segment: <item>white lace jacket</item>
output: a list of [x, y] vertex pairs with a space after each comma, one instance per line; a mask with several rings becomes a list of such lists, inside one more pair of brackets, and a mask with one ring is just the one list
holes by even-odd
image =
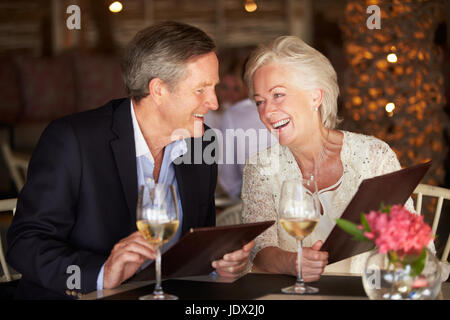
[[[287, 234], [278, 221], [277, 216], [278, 204], [282, 182], [289, 179], [301, 178], [302, 174], [290, 150], [286, 147], [276, 144], [271, 147], [249, 158], [244, 169], [242, 193], [243, 205], [242, 219], [244, 223], [271, 220], [277, 221], [277, 223], [256, 238], [256, 244], [251, 254], [251, 262], [260, 250], [269, 246], [275, 246], [287, 251], [296, 252], [297, 248], [295, 239]], [[319, 198], [324, 210], [324, 214], [314, 232], [306, 238], [303, 243], [305, 247], [310, 247], [318, 240], [325, 241], [335, 225], [335, 219], [339, 218], [357, 190], [362, 180], [401, 169], [400, 163], [391, 148], [384, 142], [374, 137], [343, 131], [343, 143], [340, 156], [343, 166], [343, 175], [336, 184], [319, 191]], [[324, 273], [361, 273], [368, 253], [364, 253], [327, 266]], [[415, 212], [412, 199], [409, 198], [405, 205], [410, 212]], [[434, 246], [431, 242], [429, 248], [435, 253]]]

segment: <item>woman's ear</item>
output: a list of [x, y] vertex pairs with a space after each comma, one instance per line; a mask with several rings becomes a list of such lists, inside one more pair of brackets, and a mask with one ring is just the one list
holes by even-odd
[[312, 107], [314, 111], [318, 111], [318, 109], [321, 105], [323, 100], [323, 90], [321, 89], [313, 89], [311, 92], [312, 103]]

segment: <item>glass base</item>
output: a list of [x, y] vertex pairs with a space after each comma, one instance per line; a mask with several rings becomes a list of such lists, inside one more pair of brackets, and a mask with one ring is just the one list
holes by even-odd
[[302, 284], [295, 284], [295, 285], [281, 289], [282, 292], [288, 294], [311, 294], [318, 293], [320, 289]]
[[164, 293], [160, 294], [151, 294], [139, 297], [139, 300], [178, 300], [178, 297], [176, 296]]

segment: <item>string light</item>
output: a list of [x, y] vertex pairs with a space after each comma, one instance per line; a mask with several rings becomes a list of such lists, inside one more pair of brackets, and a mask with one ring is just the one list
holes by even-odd
[[389, 55], [388, 53], [387, 60], [388, 62], [392, 63], [396, 63], [398, 59], [397, 60], [397, 55], [394, 53], [390, 53]]
[[258, 7], [255, 1], [253, 0], [246, 0], [245, 5], [245, 10], [248, 12], [252, 12], [256, 11]]
[[114, 1], [116, 2], [111, 3], [109, 7], [109, 10], [114, 13], [117, 13], [122, 11], [123, 7], [122, 3], [118, 1]]
[[395, 104], [391, 102], [389, 103], [387, 103], [385, 108], [387, 112], [392, 112], [395, 108]]
[[[423, 2], [390, 0], [378, 1], [383, 17], [381, 30], [371, 30], [364, 25], [368, 3], [375, 4], [372, 0], [348, 0], [342, 25], [343, 37], [346, 44], [344, 48], [349, 66], [342, 77], [343, 81], [342, 97], [344, 122], [343, 129], [351, 131], [361, 131], [366, 134], [373, 135], [388, 143], [395, 152], [403, 166], [410, 166], [429, 158], [433, 158], [433, 166], [424, 178], [423, 183], [438, 185], [442, 183], [445, 176], [445, 158], [449, 146], [444, 137], [445, 121], [446, 117], [443, 106], [445, 105], [444, 79], [441, 60], [442, 55], [433, 41], [440, 14], [444, 10], [442, 1], [427, 1]], [[414, 14], [420, 11], [420, 19]]]
[[393, 115], [393, 112], [395, 108], [395, 104], [391, 102], [390, 102], [386, 104], [385, 109], [388, 113], [390, 117], [391, 116]]

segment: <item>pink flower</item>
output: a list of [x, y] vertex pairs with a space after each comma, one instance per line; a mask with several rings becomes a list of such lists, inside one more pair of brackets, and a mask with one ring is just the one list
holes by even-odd
[[364, 232], [364, 236], [369, 239], [371, 240], [375, 238], [375, 234], [372, 232]]
[[406, 208], [401, 205], [396, 205], [391, 207], [389, 214], [378, 211], [372, 211], [365, 215], [367, 221], [371, 231], [363, 233], [367, 238], [375, 242], [378, 248], [380, 253], [386, 253], [390, 251], [395, 252], [402, 258], [405, 255], [418, 255], [422, 250], [433, 238], [430, 226], [423, 221], [423, 216], [411, 213]]

